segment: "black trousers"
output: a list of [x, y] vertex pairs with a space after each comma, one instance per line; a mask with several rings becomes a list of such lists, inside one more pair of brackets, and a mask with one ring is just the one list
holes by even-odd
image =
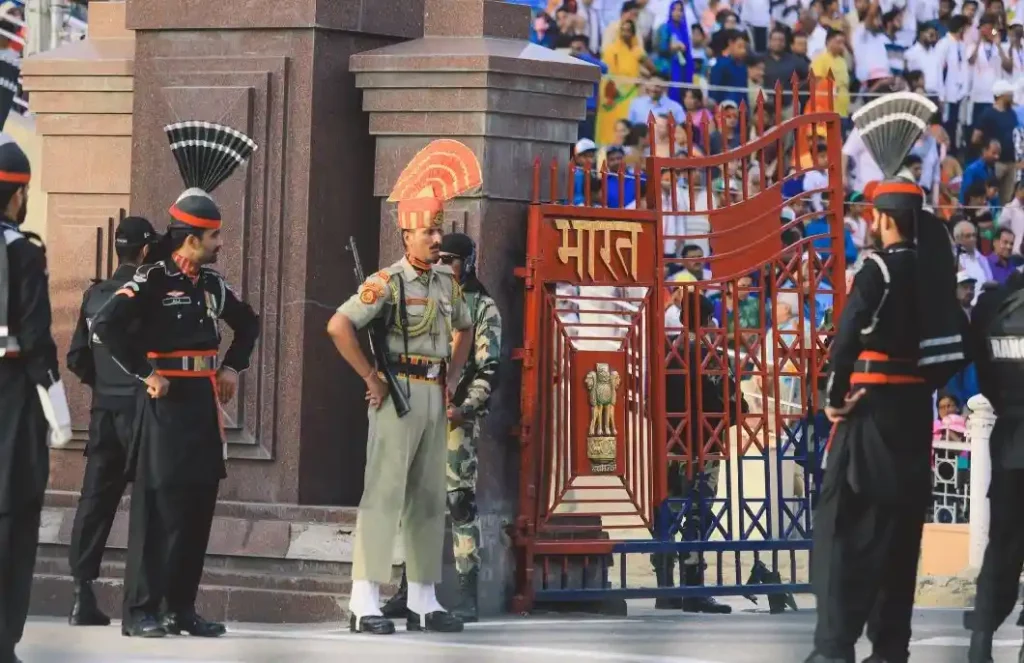
[[990, 505], [990, 522], [989, 537], [977, 583], [977, 593], [973, 617], [975, 630], [986, 632], [995, 632], [1014, 609], [1019, 593], [1019, 581], [1024, 562], [1024, 517], [1019, 510], [1024, 500], [1024, 469], [994, 469], [988, 494]]
[[125, 585], [124, 611], [125, 619], [137, 619], [145, 615], [156, 616], [166, 602], [168, 612], [187, 614], [193, 611], [202, 575], [218, 491], [218, 484], [190, 484], [153, 490], [147, 489], [141, 471], [133, 487], [131, 505]]
[[866, 624], [874, 652], [893, 662], [905, 661], [909, 655], [910, 629], [925, 508], [916, 504], [883, 504], [854, 493], [845, 481], [839, 481], [832, 491], [822, 493], [816, 514], [813, 535], [812, 579], [818, 602], [818, 619], [815, 634], [815, 649], [824, 655], [853, 661], [854, 647]]
[[14, 647], [21, 639], [28, 614], [34, 566], [36, 559], [42, 501], [35, 501], [0, 516], [0, 663], [11, 663], [14, 659]]
[[90, 425], [90, 439], [87, 451], [87, 461], [80, 498], [74, 521], [69, 554], [70, 567], [76, 580], [93, 581], [99, 577], [102, 558], [117, 509], [126, 486], [126, 458], [133, 431], [134, 412], [93, 409]]

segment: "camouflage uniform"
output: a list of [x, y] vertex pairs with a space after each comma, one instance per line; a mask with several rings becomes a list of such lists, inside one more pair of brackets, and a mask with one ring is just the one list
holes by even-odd
[[478, 571], [480, 564], [480, 528], [475, 506], [475, 494], [477, 478], [477, 442], [479, 438], [481, 420], [487, 415], [491, 392], [496, 378], [501, 352], [501, 318], [494, 300], [486, 293], [468, 292], [464, 294], [473, 320], [474, 336], [474, 349], [465, 367], [453, 402], [470, 415], [462, 426], [450, 426], [448, 433], [447, 487], [450, 504], [456, 491], [466, 491], [474, 503], [470, 518], [461, 521], [453, 516], [452, 530], [456, 568], [460, 576]]

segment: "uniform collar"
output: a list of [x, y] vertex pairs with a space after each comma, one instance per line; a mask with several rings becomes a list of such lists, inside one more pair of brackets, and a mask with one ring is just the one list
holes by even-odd
[[[409, 282], [416, 280], [421, 274], [410, 262], [407, 257], [403, 257], [400, 262], [402, 270], [401, 272], [406, 281]], [[424, 273], [430, 273], [429, 271]]]
[[198, 281], [200, 266], [176, 252], [172, 254], [170, 263], [176, 267], [176, 271], [180, 272], [194, 282]]

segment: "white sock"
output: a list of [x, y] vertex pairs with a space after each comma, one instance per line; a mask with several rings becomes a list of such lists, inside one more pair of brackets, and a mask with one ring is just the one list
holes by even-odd
[[353, 580], [350, 597], [349, 608], [350, 612], [355, 615], [357, 621], [363, 617], [370, 616], [382, 616], [380, 608], [379, 584], [374, 582], [362, 580]]
[[411, 611], [423, 616], [433, 612], [446, 611], [436, 599], [435, 584], [428, 584], [408, 582], [408, 607]]

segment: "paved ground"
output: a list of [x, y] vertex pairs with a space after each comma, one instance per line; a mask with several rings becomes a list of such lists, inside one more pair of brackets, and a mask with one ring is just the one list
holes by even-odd
[[[387, 638], [350, 634], [334, 626], [289, 626], [233, 625], [228, 636], [214, 641], [180, 638], [144, 641], [121, 637], [117, 627], [74, 629], [57, 620], [36, 619], [31, 622], [19, 653], [25, 663], [383, 663], [410, 661], [417, 663], [557, 663], [583, 661], [611, 663], [801, 663], [807, 652], [815, 615], [809, 610], [777, 616], [746, 611], [747, 603], [735, 603], [742, 610], [731, 616], [696, 616], [652, 611], [640, 601], [630, 605], [630, 617], [621, 619], [511, 618], [471, 625], [459, 636], [413, 635], [403, 632]], [[930, 663], [962, 663], [966, 657], [967, 638], [961, 628], [960, 611], [923, 609], [915, 617], [912, 660]], [[1016, 663], [1021, 631], [1011, 624], [997, 635], [995, 663]]]

